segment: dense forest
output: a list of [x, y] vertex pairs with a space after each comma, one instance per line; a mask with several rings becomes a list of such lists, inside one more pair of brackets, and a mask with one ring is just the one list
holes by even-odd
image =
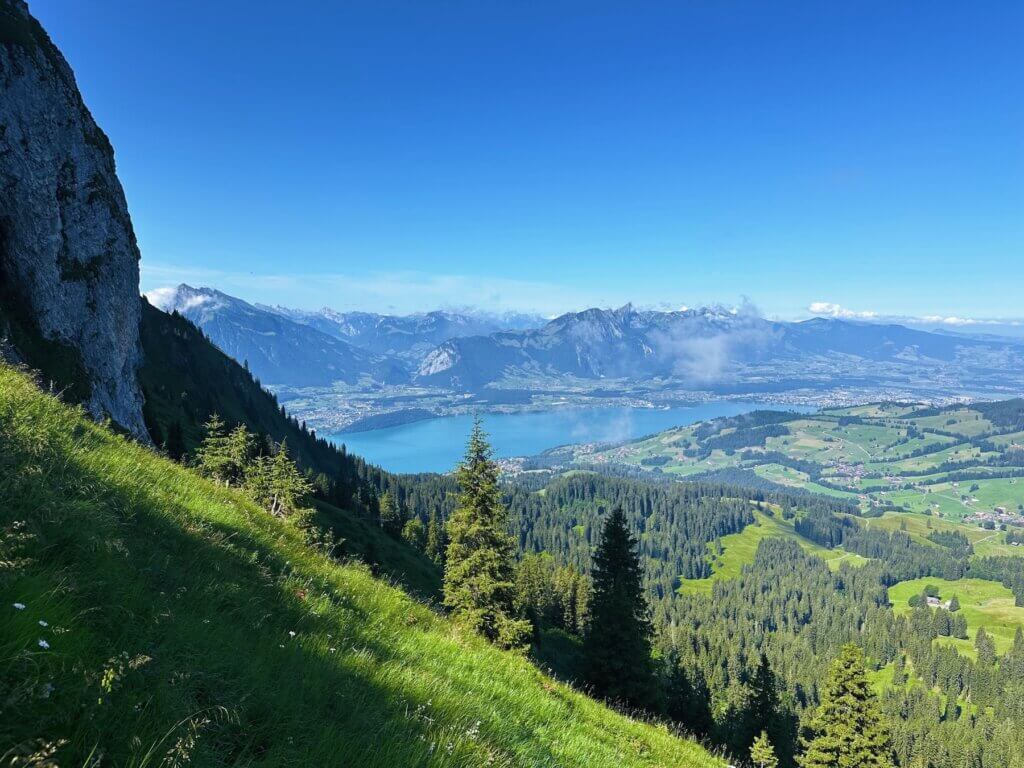
[[[809, 494], [763, 491], [707, 482], [668, 483], [577, 473], [540, 483], [505, 484], [510, 533], [518, 539], [524, 575], [520, 600], [535, 621], [570, 636], [584, 636], [589, 617], [579, 618], [596, 545], [611, 511], [621, 508], [643, 566], [644, 597], [653, 620], [657, 691], [645, 704], [735, 755], [747, 755], [763, 730], [782, 766], [793, 766], [821, 698], [831, 661], [851, 642], [862, 648], [868, 669], [892, 676], [879, 705], [897, 765], [933, 768], [1018, 766], [1024, 757], [1023, 714], [1019, 705], [1024, 687], [1024, 635], [1000, 658], [983, 630], [970, 640], [978, 649], [974, 660], [935, 640], [943, 637], [967, 639], [967, 625], [957, 606], [932, 606], [922, 595], [908, 614], [898, 616], [889, 603], [887, 586], [924, 576], [939, 579], [980, 578], [1003, 582], [1024, 604], [1024, 576], [1017, 557], [972, 557], [972, 545], [961, 534], [933, 532], [928, 546], [903, 532], [867, 529], [850, 513], [847, 502]], [[708, 545], [753, 523], [753, 511], [792, 518], [797, 534], [826, 548], [840, 547], [869, 559], [861, 568], [845, 563], [835, 570], [791, 540], [766, 538], [738, 578], [715, 581], [710, 596], [677, 594], [678, 579], [709, 577]], [[396, 477], [370, 472], [371, 481], [401, 496], [409, 514], [429, 519], [446, 515], [456, 488], [449, 477]], [[579, 675], [582, 666], [560, 659], [565, 668]], [[771, 717], [764, 716], [768, 688]]]

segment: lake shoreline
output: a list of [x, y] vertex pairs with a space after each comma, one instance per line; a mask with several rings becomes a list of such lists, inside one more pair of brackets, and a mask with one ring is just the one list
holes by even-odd
[[[561, 446], [585, 443], [625, 443], [667, 429], [725, 416], [732, 416], [756, 410], [793, 410], [792, 406], [781, 407], [777, 404], [753, 401], [717, 400], [693, 405], [662, 408], [635, 406], [566, 406], [537, 411], [481, 414], [497, 459], [536, 456]], [[458, 464], [474, 415], [461, 414], [416, 418], [374, 428], [330, 433], [321, 436], [352, 453], [389, 471], [404, 474], [451, 471]]]

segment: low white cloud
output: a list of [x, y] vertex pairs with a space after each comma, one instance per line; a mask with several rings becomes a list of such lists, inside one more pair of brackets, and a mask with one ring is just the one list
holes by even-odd
[[151, 305], [166, 311], [169, 307], [173, 305], [175, 296], [177, 292], [175, 287], [168, 286], [154, 289], [147, 291], [143, 294]]
[[151, 305], [165, 311], [175, 308], [182, 312], [207, 304], [212, 301], [211, 297], [203, 295], [194, 295], [188, 296], [183, 299], [178, 295], [178, 290], [176, 286], [166, 286], [147, 291], [143, 294]]
[[1024, 321], [1017, 319], [989, 318], [972, 318], [953, 315], [943, 315], [937, 314], [918, 316], [910, 315], [884, 314], [872, 311], [854, 311], [836, 303], [818, 301], [810, 304], [807, 309], [810, 314], [818, 316], [900, 324], [909, 326], [930, 327], [945, 326], [951, 328], [977, 327], [998, 328], [1005, 330], [1024, 328]]
[[[777, 331], [771, 324], [764, 322], [761, 313], [751, 301], [745, 297], [739, 307], [725, 308], [721, 306], [706, 308], [704, 312], [709, 321], [705, 327], [688, 323], [672, 326], [665, 330], [652, 333], [650, 338], [656, 353], [661, 359], [669, 362], [675, 375], [695, 384], [707, 385], [727, 380], [732, 376], [734, 363], [738, 360], [756, 356], [771, 346], [778, 338]], [[730, 318], [724, 323], [718, 322], [726, 317]]]
[[933, 315], [921, 317], [920, 321], [927, 323], [955, 326], [1002, 324], [1002, 321], [970, 318], [963, 318], [955, 316], [940, 316]]
[[877, 318], [879, 314], [869, 311], [857, 311], [846, 308], [836, 303], [824, 302], [817, 301], [810, 304], [808, 311], [813, 315], [845, 319], [863, 319], [868, 320]]

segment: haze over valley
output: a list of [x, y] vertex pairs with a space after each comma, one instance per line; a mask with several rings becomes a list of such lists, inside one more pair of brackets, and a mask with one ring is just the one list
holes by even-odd
[[626, 306], [613, 310], [589, 309], [548, 319], [528, 314], [440, 311], [404, 316], [333, 310], [305, 311], [251, 304], [213, 289], [182, 286], [149, 292], [149, 300], [164, 311], [176, 311], [196, 324], [219, 347], [245, 365], [295, 413], [321, 433], [358, 432], [434, 417], [479, 412], [509, 413], [586, 406], [664, 408], [723, 400], [800, 405], [843, 405], [885, 399], [941, 403], [973, 397], [990, 399], [1017, 396], [1024, 390], [1024, 339], [987, 333], [921, 331], [890, 322], [822, 317], [794, 322], [764, 320], [750, 307], [649, 311]]

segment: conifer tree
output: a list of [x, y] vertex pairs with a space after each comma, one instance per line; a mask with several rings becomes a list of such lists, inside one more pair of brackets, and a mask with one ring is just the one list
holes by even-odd
[[498, 471], [480, 421], [476, 419], [468, 442], [465, 458], [456, 471], [456, 480], [460, 489], [457, 505], [449, 520], [444, 580], [444, 602], [456, 620], [471, 627], [492, 641], [506, 648], [522, 647], [532, 633], [530, 623], [517, 617], [514, 606], [515, 544], [508, 531], [507, 511], [502, 503], [498, 483]]
[[771, 743], [767, 735], [766, 731], [761, 731], [760, 735], [755, 738], [750, 751], [751, 760], [756, 768], [778, 768], [779, 763]]
[[382, 528], [389, 534], [397, 538], [401, 535], [405, 523], [404, 516], [395, 495], [390, 491], [385, 491], [380, 498], [380, 506], [379, 521]]
[[198, 469], [202, 474], [226, 485], [239, 485], [243, 482], [248, 466], [252, 462], [255, 451], [255, 440], [243, 424], [228, 433], [224, 423], [217, 414], [213, 414], [205, 425], [205, 435], [196, 455]]
[[833, 663], [821, 691], [821, 704], [808, 726], [812, 736], [804, 741], [805, 751], [800, 762], [802, 768], [893, 768], [892, 749], [889, 737], [883, 726], [882, 720], [874, 694], [867, 679], [862, 649], [851, 643], [843, 647], [839, 656]]
[[401, 535], [403, 539], [414, 548], [422, 552], [426, 545], [427, 530], [420, 518], [413, 517], [404, 524]]
[[445, 554], [447, 546], [447, 538], [445, 526], [441, 521], [436, 508], [431, 510], [427, 530], [427, 536], [425, 553], [437, 566], [443, 568], [445, 560]]
[[752, 745], [758, 733], [765, 733], [773, 747], [773, 753], [790, 763], [795, 749], [796, 724], [794, 715], [784, 707], [780, 699], [779, 686], [766, 654], [761, 652], [759, 663], [750, 681], [750, 696], [744, 718], [745, 729], [740, 727], [738, 736], [746, 740], [734, 751], [744, 754]]
[[980, 627], [977, 632], [976, 636], [975, 645], [977, 653], [978, 664], [987, 667], [993, 665], [996, 659], [996, 652], [994, 643], [985, 631], [984, 627]]
[[232, 463], [228, 437], [225, 424], [217, 413], [213, 413], [204, 425], [204, 437], [196, 453], [196, 466], [201, 474], [219, 482], [227, 483], [232, 474]]
[[307, 479], [298, 469], [288, 455], [286, 441], [282, 442], [272, 457], [262, 456], [256, 458], [247, 468], [245, 483], [246, 489], [253, 499], [275, 516], [282, 517], [298, 512], [302, 507], [311, 491], [312, 487]]
[[592, 572], [592, 593], [588, 625], [584, 645], [587, 679], [598, 693], [607, 698], [641, 706], [651, 703], [653, 688], [653, 668], [651, 656], [651, 640], [653, 632], [642, 584], [643, 574], [635, 539], [630, 533], [621, 507], [616, 507], [605, 522], [600, 542], [593, 557]]

